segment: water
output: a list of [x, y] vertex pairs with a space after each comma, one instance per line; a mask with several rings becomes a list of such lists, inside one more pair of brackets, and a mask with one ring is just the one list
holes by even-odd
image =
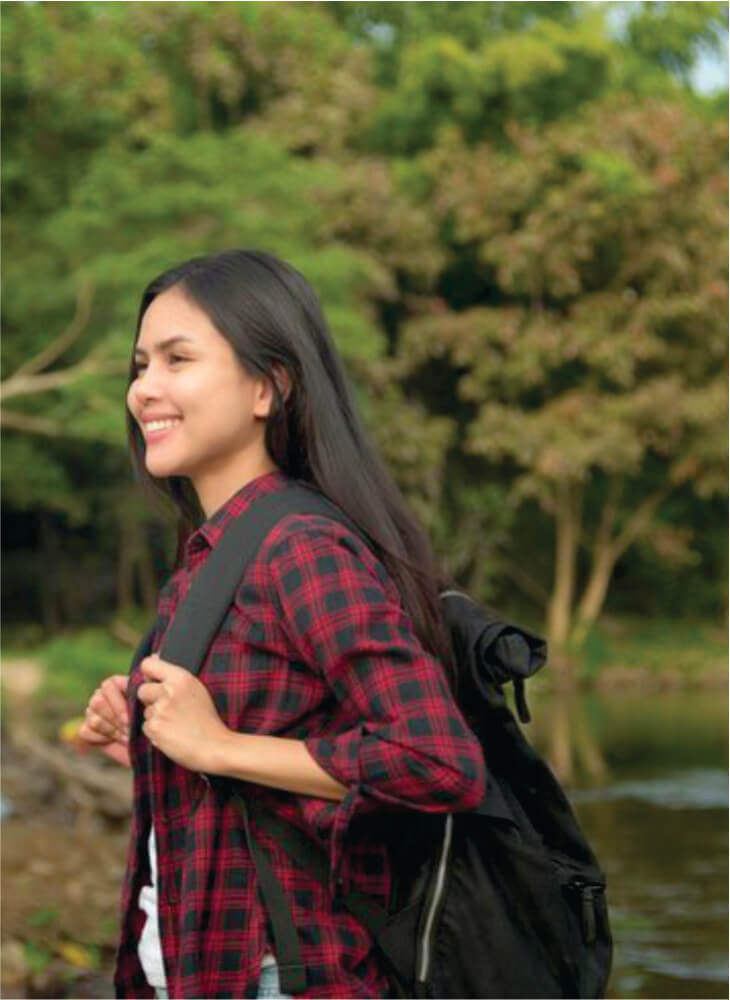
[[606, 872], [615, 948], [614, 966], [607, 996], [614, 998], [728, 998], [728, 829], [727, 694], [714, 692], [628, 697], [582, 696], [566, 704], [545, 700], [535, 703], [536, 730], [532, 737], [541, 750], [573, 763], [574, 773], [569, 793], [578, 817]]
[[690, 770], [667, 777], [614, 783], [595, 788], [574, 790], [570, 796], [575, 805], [594, 802], [619, 801], [629, 799], [671, 810], [714, 809], [728, 809], [728, 776], [726, 771], [702, 770]]

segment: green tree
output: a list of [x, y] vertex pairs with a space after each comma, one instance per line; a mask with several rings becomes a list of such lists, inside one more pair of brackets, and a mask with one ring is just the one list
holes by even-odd
[[[501, 579], [519, 583], [540, 610], [550, 601], [552, 514], [543, 513], [545, 473], [516, 461], [516, 445], [484, 450], [490, 402], [524, 414], [512, 433], [543, 454], [541, 412], [570, 413], [569, 390], [608, 406], [609, 384], [621, 387], [604, 421], [615, 424], [614, 465], [629, 475], [622, 492], [624, 505], [654, 494], [672, 464], [683, 470], [673, 431], [648, 429], [637, 452], [624, 444], [638, 416], [622, 402], [654, 374], [668, 385], [704, 387], [684, 399], [680, 438], [707, 481], [723, 443], [698, 431], [718, 396], [708, 394], [695, 322], [714, 331], [724, 295], [723, 277], [711, 282], [724, 189], [717, 180], [717, 104], [693, 96], [676, 66], [714, 32], [723, 5], [632, 5], [619, 38], [611, 24], [613, 5], [564, 3], [286, 4], [266, 3], [13, 4], [3, 7], [5, 264], [2, 416], [5, 504], [19, 519], [46, 524], [43, 537], [83, 530], [115, 565], [117, 607], [149, 591], [149, 575], [131, 535], [144, 531], [143, 514], [131, 507], [123, 423], [124, 383], [139, 294], [150, 275], [184, 257], [228, 245], [263, 245], [298, 264], [319, 290], [370, 425], [408, 496], [455, 574], [483, 597], [509, 593]], [[690, 478], [679, 488], [682, 514], [662, 505], [637, 540], [695, 574], [685, 518], [701, 519], [705, 498], [689, 493]], [[608, 494], [607, 463], [584, 454], [591, 427], [576, 431], [568, 415], [560, 454], [576, 452], [587, 523]], [[655, 119], [652, 107], [600, 103], [623, 91], [663, 96]], [[106, 482], [125, 483], [119, 508], [99, 485], [101, 453]], [[658, 339], [667, 347], [659, 364], [652, 354]], [[584, 543], [574, 575], [587, 571]], [[664, 301], [651, 283], [667, 285]], [[513, 331], [512, 347], [498, 346]]]
[[[546, 607], [549, 637], [558, 648], [582, 640], [602, 610], [616, 562], [637, 539], [655, 537], [656, 549], [687, 549], [689, 540], [656, 521], [661, 505], [673, 491], [689, 487], [701, 498], [725, 490], [726, 438], [726, 283], [722, 248], [725, 240], [726, 128], [722, 122], [712, 127], [676, 105], [649, 103], [640, 108], [621, 102], [599, 106], [574, 122], [537, 133], [512, 128], [516, 156], [485, 145], [473, 153], [453, 131], [422, 162], [431, 182], [430, 201], [451, 241], [454, 272], [464, 275], [453, 309], [445, 295], [430, 312], [406, 323], [399, 349], [401, 371], [415, 376], [425, 364], [449, 364], [456, 375], [458, 396], [471, 408], [462, 433], [464, 451], [508, 472], [510, 504], [536, 503], [554, 524], [553, 578]], [[587, 534], [590, 563], [581, 591], [577, 587], [578, 556]], [[465, 284], [473, 290], [471, 302], [458, 295]]]

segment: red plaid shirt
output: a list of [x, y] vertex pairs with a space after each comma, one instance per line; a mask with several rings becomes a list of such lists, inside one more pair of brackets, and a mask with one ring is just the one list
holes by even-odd
[[[474, 808], [483, 798], [485, 778], [481, 749], [453, 700], [439, 663], [421, 646], [384, 567], [362, 540], [336, 521], [317, 515], [289, 515], [273, 529], [241, 579], [235, 598], [198, 675], [208, 689], [224, 722], [233, 730], [301, 739], [320, 766], [349, 789], [341, 803], [245, 783], [246, 797], [260, 797], [276, 815], [292, 823], [329, 851], [333, 877], [329, 891], [296, 865], [263, 829], [256, 831], [286, 892], [298, 930], [308, 983], [304, 997], [385, 997], [388, 989], [368, 932], [347, 910], [333, 887], [354, 888], [387, 905], [391, 876], [386, 848], [359, 818], [378, 809], [405, 809], [444, 812]], [[134, 766], [135, 804], [122, 902], [122, 925], [115, 980], [119, 997], [153, 997], [136, 954], [145, 915], [138, 907], [139, 889], [150, 880], [146, 841], [151, 819], [156, 828], [159, 868], [158, 895], [160, 932], [169, 993], [172, 998], [256, 998], [263, 952], [275, 949], [236, 806], [213, 785], [150, 747], [141, 730], [143, 707], [136, 697], [141, 675], [134, 669], [127, 693], [132, 717], [130, 748]], [[248, 483], [188, 539], [184, 563], [161, 590], [154, 648], [158, 647], [194, 576], [231, 521], [242, 514], [257, 496], [286, 488], [288, 478], [276, 471]]]

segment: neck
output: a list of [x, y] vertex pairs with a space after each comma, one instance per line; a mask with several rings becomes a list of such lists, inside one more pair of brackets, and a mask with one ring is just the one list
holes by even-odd
[[205, 515], [206, 519], [226, 503], [228, 499], [250, 482], [261, 476], [274, 471], [278, 468], [265, 451], [263, 455], [244, 456], [234, 465], [221, 470], [209, 470], [202, 476], [192, 478], [192, 482]]

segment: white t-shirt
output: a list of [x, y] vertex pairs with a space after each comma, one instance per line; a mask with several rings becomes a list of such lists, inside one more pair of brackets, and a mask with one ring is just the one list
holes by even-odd
[[145, 912], [147, 916], [138, 945], [138, 956], [149, 985], [156, 989], [166, 989], [166, 979], [160, 942], [157, 907], [157, 866], [154, 827], [151, 824], [148, 842], [148, 848], [151, 885], [142, 886], [139, 896], [139, 908]]
[[[147, 916], [138, 945], [138, 957], [148, 982], [152, 988], [165, 990], [167, 986], [159, 934], [157, 899], [157, 865], [154, 826], [151, 824], [148, 842], [149, 865], [151, 884], [143, 886], [139, 895], [139, 908], [145, 912]], [[268, 951], [263, 958], [261, 967], [277, 964], [274, 955]]]

